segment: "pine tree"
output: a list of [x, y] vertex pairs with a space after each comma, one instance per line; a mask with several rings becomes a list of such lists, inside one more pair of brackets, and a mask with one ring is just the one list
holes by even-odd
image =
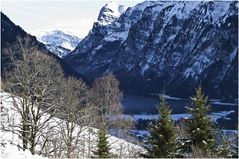
[[223, 157], [228, 158], [232, 156], [230, 143], [228, 139], [227, 140], [225, 136], [221, 136], [223, 137], [220, 139], [220, 144], [217, 148], [217, 155], [218, 153], [219, 157]]
[[108, 144], [107, 139], [108, 138], [106, 132], [106, 127], [103, 123], [102, 127], [101, 125], [98, 133], [98, 141], [97, 148], [96, 152], [93, 153], [95, 154], [97, 158], [108, 158], [110, 157], [110, 153], [109, 151], [110, 149]]
[[236, 134], [231, 136], [227, 136], [222, 132], [220, 132], [218, 136], [217, 143], [218, 141], [217, 145], [216, 150], [218, 157], [225, 158], [238, 158], [238, 135]]
[[192, 102], [192, 106], [187, 108], [189, 112], [192, 116], [189, 121], [189, 129], [188, 129], [193, 146], [197, 147], [201, 149], [205, 152], [210, 152], [213, 150], [215, 143], [215, 137], [213, 133], [213, 124], [211, 120], [208, 116], [208, 112], [209, 112], [211, 107], [208, 103], [208, 99], [203, 93], [201, 87], [200, 87], [196, 90], [196, 94], [195, 96], [191, 98]]
[[151, 122], [149, 126], [149, 131], [150, 135], [147, 139], [145, 145], [145, 149], [147, 150], [147, 154], [141, 155], [144, 157], [157, 158], [174, 157], [176, 149], [176, 139], [174, 129], [174, 123], [172, 119], [171, 118], [171, 110], [168, 105], [166, 101], [166, 99], [161, 97], [160, 102], [160, 104], [158, 108], [159, 112], [159, 117], [157, 122], [155, 123]]

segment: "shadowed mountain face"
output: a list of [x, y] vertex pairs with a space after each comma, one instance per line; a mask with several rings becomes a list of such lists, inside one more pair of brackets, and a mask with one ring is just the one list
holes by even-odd
[[201, 84], [206, 94], [213, 98], [225, 98], [229, 99], [237, 97], [238, 66], [237, 62], [238, 52], [238, 2], [198, 1], [169, 2], [151, 1], [147, 1], [130, 8], [123, 12], [119, 12], [120, 4], [118, 7], [114, 4], [112, 9], [107, 5], [102, 8], [97, 22], [95, 22], [87, 37], [83, 39], [72, 53], [64, 58], [71, 67], [90, 81], [101, 75], [113, 72], [117, 76], [121, 83], [121, 87], [126, 91], [135, 91], [145, 93], [158, 93], [164, 91], [172, 96], [187, 97], [193, 94], [196, 87]]
[[46, 49], [45, 45], [37, 41], [35, 37], [28, 34], [19, 26], [15, 25], [6, 15], [1, 12], [1, 76], [4, 80], [4, 75], [5, 73], [9, 73], [11, 70], [11, 65], [12, 63], [8, 54], [7, 55], [5, 51], [2, 50], [6, 49], [17, 41], [17, 38], [23, 39], [25, 38], [29, 38], [29, 45], [31, 45], [44, 53], [48, 54], [50, 56], [54, 57], [56, 60], [61, 66], [66, 76], [71, 76], [80, 77], [78, 73], [75, 72], [72, 68], [68, 66], [69, 65], [57, 56], [53, 54]]

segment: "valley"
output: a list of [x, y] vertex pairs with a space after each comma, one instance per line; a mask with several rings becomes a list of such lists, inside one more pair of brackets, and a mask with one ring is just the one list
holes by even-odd
[[134, 1], [43, 1], [9, 2], [5, 0], [1, 16], [1, 134], [0, 147], [2, 159], [23, 158], [196, 158], [238, 158], [238, 6], [238, 1], [189, 1], [138, 0]]

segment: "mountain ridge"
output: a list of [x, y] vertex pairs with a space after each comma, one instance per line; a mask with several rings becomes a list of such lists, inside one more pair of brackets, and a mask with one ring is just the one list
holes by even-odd
[[124, 91], [140, 91], [150, 93], [158, 93], [164, 91], [169, 95], [181, 97], [191, 96], [197, 86], [201, 84], [208, 96], [215, 98], [237, 98], [237, 61], [238, 51], [237, 47], [238, 21], [238, 2], [197, 1], [193, 2], [184, 1], [176, 2], [146, 1], [128, 9], [109, 24], [105, 25], [95, 22], [92, 29], [86, 37], [81, 41], [72, 54], [64, 58], [70, 66], [87, 79], [91, 81], [98, 77], [111, 72], [115, 74], [120, 81]]

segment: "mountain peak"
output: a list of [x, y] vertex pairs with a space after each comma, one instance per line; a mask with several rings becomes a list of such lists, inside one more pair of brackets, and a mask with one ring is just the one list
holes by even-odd
[[37, 40], [41, 42], [46, 45], [47, 49], [61, 58], [65, 56], [75, 49], [75, 48], [78, 44], [80, 42], [80, 38], [77, 37], [77, 36], [70, 34], [67, 33], [60, 30], [54, 30], [50, 31], [32, 31], [31, 34], [36, 36]]
[[120, 17], [121, 14], [124, 13], [127, 8], [126, 6], [117, 4], [115, 1], [109, 1], [105, 6], [101, 8], [98, 18], [98, 21], [104, 23], [108, 23], [106, 24], [110, 23], [119, 17]]

